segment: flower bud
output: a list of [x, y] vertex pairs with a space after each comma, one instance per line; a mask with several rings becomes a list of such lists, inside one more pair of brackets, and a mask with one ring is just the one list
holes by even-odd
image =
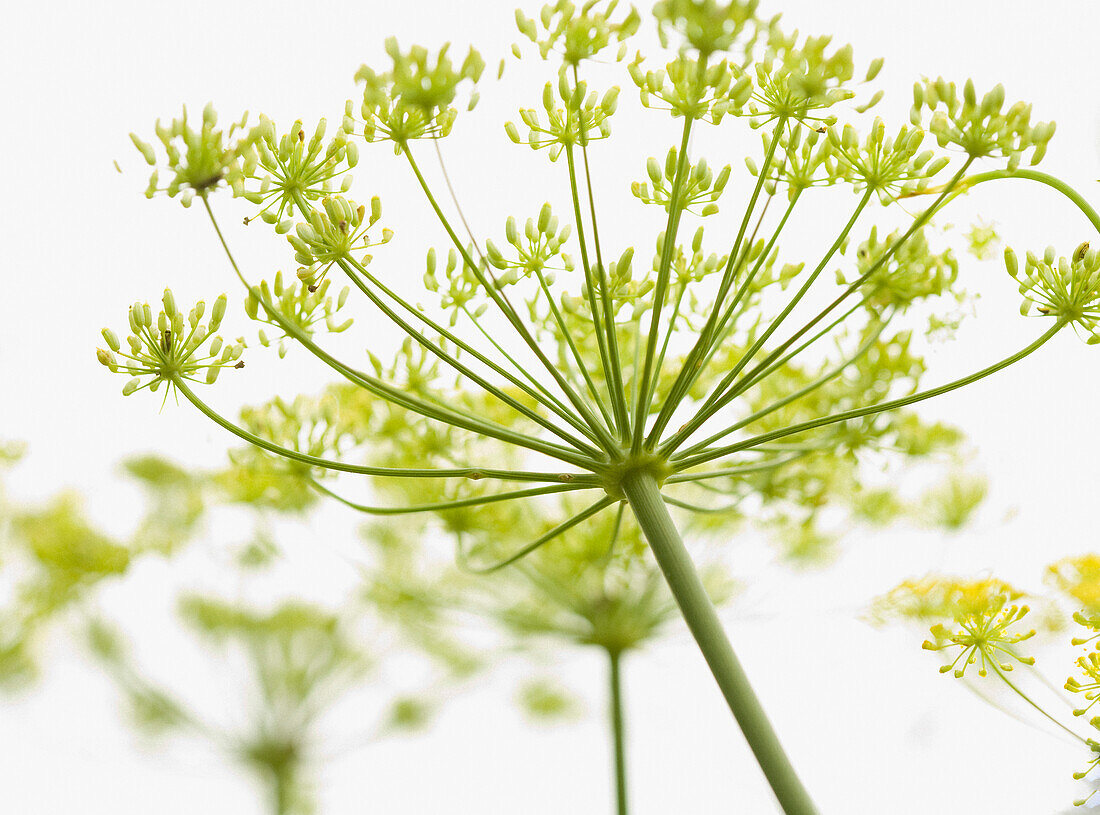
[[222, 321], [226, 312], [227, 304], [227, 295], [221, 294], [215, 299], [212, 309], [209, 323], [210, 331], [215, 331]]
[[135, 146], [141, 153], [148, 165], [156, 165], [156, 158], [154, 150], [152, 146], [139, 138], [136, 134], [132, 133], [130, 135], [131, 140]]
[[104, 328], [101, 333], [105, 341], [108, 345], [111, 351], [120, 351], [120, 343], [116, 334], [110, 328]]

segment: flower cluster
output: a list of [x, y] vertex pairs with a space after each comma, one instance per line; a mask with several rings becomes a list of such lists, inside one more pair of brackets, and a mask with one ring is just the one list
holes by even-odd
[[[950, 248], [934, 253], [928, 242], [926, 230], [918, 230], [901, 243], [901, 232], [896, 231], [880, 239], [877, 227], [873, 227], [868, 238], [856, 248], [856, 276], [862, 280], [876, 264], [881, 264], [877, 270], [867, 278], [861, 287], [866, 307], [880, 314], [885, 309], [905, 309], [917, 302], [950, 293], [957, 297], [961, 294], [955, 287], [958, 277], [958, 262]], [[848, 283], [843, 276], [838, 275], [838, 283]]]
[[1100, 341], [1100, 254], [1086, 242], [1080, 245], [1070, 258], [1058, 257], [1053, 247], [1048, 247], [1042, 257], [1028, 251], [1023, 271], [1012, 248], [1005, 249], [1005, 260], [1008, 273], [1019, 283], [1019, 291], [1024, 297], [1020, 312], [1026, 316], [1033, 307], [1041, 315], [1054, 317], [1064, 323], [1071, 323], [1090, 345]]
[[[342, 196], [328, 196], [322, 199], [322, 208], [310, 209], [306, 222], [297, 224], [294, 232], [286, 237], [295, 251], [294, 259], [301, 265], [296, 275], [313, 289], [320, 283], [333, 265], [342, 261], [355, 262], [351, 254], [388, 242], [393, 236], [392, 230], [383, 229], [380, 241], [371, 241], [367, 232], [381, 218], [381, 204], [377, 197], [371, 198], [369, 214], [365, 205], [357, 205]], [[365, 254], [357, 262], [364, 267], [370, 263], [371, 255]]]
[[[209, 318], [204, 326], [205, 302], [200, 300], [186, 316], [177, 308], [172, 291], [165, 290], [162, 309], [155, 320], [149, 304], [136, 303], [129, 309], [129, 321], [132, 334], [127, 337], [127, 351], [123, 351], [118, 336], [106, 327], [101, 333], [109, 349], [97, 349], [97, 357], [111, 372], [128, 374], [132, 376], [123, 389], [124, 396], [146, 388], [155, 392], [164, 381], [170, 388], [183, 380], [214, 383], [223, 367], [241, 368], [244, 364], [240, 359], [244, 346], [243, 338], [232, 344], [225, 344], [221, 337], [215, 335], [224, 317], [227, 301], [225, 295], [219, 296], [212, 307]], [[197, 376], [205, 370], [202, 380]]]
[[[266, 348], [277, 341], [279, 358], [283, 358], [287, 352], [290, 335], [286, 333], [286, 324], [292, 324], [300, 335], [312, 336], [322, 322], [330, 333], [339, 333], [350, 327], [353, 321], [350, 317], [338, 323], [335, 315], [345, 304], [351, 290], [346, 285], [335, 299], [329, 294], [331, 279], [324, 279], [319, 284], [310, 286], [296, 281], [287, 286], [283, 283], [282, 272], [277, 272], [272, 283], [263, 280], [257, 290], [251, 289], [245, 303], [246, 314], [252, 319], [268, 324], [280, 332], [271, 338], [264, 330], [259, 330], [259, 343]], [[267, 308], [276, 311], [279, 316], [278, 321], [268, 313]]]
[[[1081, 694], [1085, 705], [1072, 711], [1075, 717], [1085, 716], [1100, 699], [1100, 652], [1093, 650], [1078, 657], [1075, 662], [1080, 675], [1068, 677], [1063, 687], [1068, 691]], [[1075, 645], [1087, 645], [1100, 637], [1100, 617], [1095, 612], [1088, 614], [1079, 611], [1073, 615], [1075, 621], [1090, 631], [1090, 636], [1075, 638], [1071, 641]], [[1092, 752], [1091, 760], [1084, 769], [1073, 773], [1073, 777], [1078, 780], [1085, 778], [1094, 769], [1100, 765], [1100, 743], [1093, 739], [1086, 739], [1086, 744]], [[1089, 795], [1074, 802], [1074, 806], [1083, 806], [1099, 789], [1094, 789]], [[1095, 730], [1100, 730], [1100, 716], [1093, 716], [1088, 722]], [[1088, 557], [1095, 561], [1095, 556]]]
[[[484, 60], [472, 47], [460, 66], [456, 67], [449, 57], [446, 44], [433, 58], [422, 46], [412, 46], [408, 52], [402, 52], [396, 39], [392, 37], [386, 40], [385, 49], [392, 61], [391, 71], [379, 73], [364, 64], [354, 77], [364, 85], [361, 115], [365, 124], [363, 134], [367, 141], [388, 140], [394, 143], [395, 152], [400, 153], [409, 140], [447, 136], [458, 113], [453, 106], [460, 86], [463, 82], [478, 83], [485, 66]], [[354, 107], [350, 100], [345, 107], [345, 129], [350, 131]], [[475, 90], [471, 96], [468, 107], [472, 110], [478, 98]]]
[[739, 114], [748, 102], [753, 93], [753, 84], [750, 76], [725, 60], [709, 64], [702, 58], [694, 58], [683, 52], [661, 70], [644, 70], [641, 54], [628, 65], [631, 78], [639, 90], [641, 103], [647, 108], [669, 110], [676, 116], [688, 117], [717, 125], [729, 114]]
[[314, 398], [299, 395], [292, 400], [287, 400], [277, 397], [259, 406], [246, 408], [241, 411], [240, 424], [250, 432], [259, 437], [288, 449], [316, 457], [337, 456], [345, 447], [355, 444], [356, 437], [351, 426], [341, 418], [339, 402], [332, 397]]
[[[622, 60], [626, 52], [625, 39], [637, 32], [641, 21], [637, 12], [631, 5], [620, 20], [613, 21], [612, 17], [618, 5], [618, 0], [603, 3], [599, 0], [589, 0], [579, 9], [571, 0], [557, 0], [543, 6], [537, 20], [527, 17], [520, 9], [516, 10], [516, 24], [521, 34], [537, 46], [541, 57], [546, 60], [552, 51], [559, 52], [564, 65], [576, 67], [583, 61], [593, 58], [614, 41], [621, 43], [616, 60]], [[515, 45], [513, 51], [517, 57], [521, 54]], [[540, 38], [539, 23], [544, 31]]]
[[325, 146], [326, 119], [320, 120], [307, 143], [302, 121], [296, 121], [283, 136], [277, 136], [274, 123], [262, 115], [256, 141], [257, 162], [253, 177], [259, 180], [258, 188], [245, 190], [241, 195], [247, 200], [262, 207], [258, 214], [265, 222], [276, 225], [276, 232], [288, 232], [293, 223], [285, 216], [292, 216], [296, 212], [306, 216], [311, 208], [307, 202], [315, 201], [333, 192], [334, 182], [340, 180], [339, 192], [345, 193], [351, 188], [352, 176], [347, 172], [358, 163], [358, 145], [342, 127]]
[[561, 251], [568, 240], [571, 232], [571, 224], [561, 225], [557, 216], [553, 215], [548, 202], [541, 209], [537, 219], [528, 218], [521, 236], [515, 217], [509, 217], [506, 222], [506, 240], [516, 253], [516, 259], [506, 258], [499, 248], [491, 241], [486, 241], [486, 257], [490, 265], [506, 273], [495, 280], [498, 286], [509, 285], [521, 276], [534, 275], [545, 288], [555, 281], [549, 262], [560, 255], [563, 270], [570, 271], [575, 267], [572, 259]]
[[[776, 25], [769, 28], [767, 48], [762, 59], [755, 62], [753, 74], [755, 87], [745, 105], [745, 113], [750, 116], [753, 128], [777, 119], [801, 123], [815, 129], [834, 124], [837, 117], [827, 111], [835, 105], [854, 97], [856, 92], [847, 87], [855, 75], [851, 46], [845, 45], [828, 53], [831, 37], [807, 37], [800, 45], [797, 31], [785, 35]], [[865, 81], [871, 81], [881, 68], [882, 60], [874, 60], [866, 74]], [[859, 109], [864, 111], [879, 100], [880, 93]]]
[[[805, 190], [815, 186], [828, 186], [836, 183], [838, 179], [832, 141], [822, 137], [818, 130], [794, 127], [779, 134], [779, 143], [771, 166], [765, 176], [765, 191], [770, 195], [774, 195], [778, 184], [782, 183], [787, 186], [788, 198], [792, 200]], [[745, 163], [752, 177], [759, 177], [760, 171], [758, 164], [751, 156], [746, 156]], [[765, 130], [762, 135], [764, 153], [769, 155], [775, 134]]]
[[891, 619], [910, 620], [925, 624], [938, 620], [976, 617], [988, 614], [990, 610], [1022, 598], [1024, 594], [1009, 584], [994, 578], [972, 580], [936, 575], [904, 581], [872, 604], [871, 615], [875, 621], [884, 622]]
[[931, 179], [950, 163], [947, 156], [935, 158], [932, 150], [918, 152], [924, 136], [923, 131], [902, 126], [895, 136], [887, 136], [883, 119], [876, 118], [866, 139], [861, 144], [854, 127], [846, 125], [839, 134], [831, 128], [828, 136], [834, 145], [841, 176], [852, 183], [855, 191], [871, 190], [878, 194], [881, 202], [886, 205], [901, 197], [920, 193], [927, 187]]
[[[914, 101], [910, 119], [915, 126], [924, 127], [935, 136], [941, 148], [952, 144], [961, 149], [972, 159], [985, 157], [1007, 159], [1009, 169], [1016, 169], [1026, 151], [1031, 151], [1030, 163], [1034, 165], [1040, 162], [1055, 131], [1055, 124], [1051, 122], [1031, 124], [1031, 105], [1019, 101], [1004, 111], [1005, 91], [1001, 85], [997, 85], [979, 100], [973, 82], [967, 79], [961, 97], [954, 83], [949, 83], [941, 77], [935, 80], [926, 79], [914, 85]], [[924, 117], [925, 108], [932, 116], [926, 124]]]
[[[258, 158], [256, 150], [257, 130], [246, 131], [247, 113], [226, 132], [216, 129], [217, 115], [211, 103], [204, 108], [200, 127], [196, 129], [189, 120], [186, 107], [181, 117], [164, 126], [158, 120], [155, 130], [166, 154], [166, 167], [173, 176], [166, 187], [159, 187], [159, 171], [153, 170], [146, 193], [149, 198], [163, 190], [171, 197], [178, 196], [185, 207], [190, 205], [195, 195], [204, 195], [223, 181], [237, 192], [242, 191], [244, 179], [253, 173]], [[156, 152], [152, 146], [133, 133], [130, 138], [150, 166], [157, 166]], [[234, 141], [234, 134], [239, 130], [243, 134]]]
[[1003, 659], [1012, 659], [1026, 665], [1034, 665], [1034, 657], [1020, 655], [1014, 645], [1035, 636], [1035, 630], [1014, 634], [1008, 630], [1022, 620], [1029, 610], [1028, 606], [1006, 605], [1003, 599], [984, 608], [955, 616], [956, 630], [951, 630], [942, 624], [933, 625], [930, 630], [935, 640], [926, 640], [922, 647], [926, 650], [939, 651], [957, 647], [962, 650], [952, 663], [940, 667], [941, 674], [953, 670], [955, 678], [963, 677], [968, 666], [979, 662], [978, 676], [985, 677], [990, 666], [996, 671], [1008, 672], [1013, 669], [1012, 664]]
[[654, 6], [653, 14], [657, 21], [662, 46], [668, 47], [671, 33], [676, 34], [685, 48], [689, 47], [702, 55], [731, 50], [738, 37], [756, 21], [755, 14], [759, 0], [737, 0], [727, 3], [720, 3], [713, 0], [662, 0]]
[[542, 103], [546, 116], [546, 124], [542, 123], [538, 112], [532, 108], [519, 110], [519, 116], [529, 132], [525, 141], [513, 121], [505, 124], [506, 134], [516, 144], [527, 144], [536, 151], [548, 147], [551, 161], [556, 161], [563, 149], [584, 145], [592, 141], [607, 138], [610, 134], [609, 119], [617, 108], [618, 87], [610, 88], [601, 99], [595, 91], [589, 93], [585, 81], [571, 86], [567, 77], [563, 72], [556, 86], [548, 82], [543, 88]]
[[1090, 553], [1078, 556], [1065, 558], [1047, 567], [1046, 576], [1056, 589], [1072, 598], [1081, 608], [1090, 613], [1100, 612], [1100, 555]]
[[[694, 164], [687, 162], [676, 205], [685, 211], [704, 216], [718, 213], [717, 201], [723, 192], [731, 174], [730, 164], [723, 167], [716, 176], [705, 160], [701, 158]], [[658, 159], [650, 158], [647, 163], [647, 173], [653, 185], [652, 192], [647, 182], [634, 182], [631, 186], [631, 193], [645, 203], [661, 205], [667, 213], [673, 206], [672, 195], [679, 165], [677, 148], [669, 149], [663, 168]], [[702, 207], [697, 213], [694, 207]]]
[[488, 303], [478, 302], [477, 297], [481, 283], [475, 271], [465, 260], [472, 252], [472, 246], [467, 250], [462, 261], [462, 268], [459, 272], [460, 256], [453, 248], [448, 250], [446, 261], [442, 269], [446, 285], [441, 287], [438, 275], [439, 267], [436, 248], [428, 249], [426, 260], [426, 269], [423, 279], [426, 290], [440, 295], [440, 306], [450, 314], [450, 326], [456, 325], [460, 315], [464, 314], [475, 320], [488, 309]]

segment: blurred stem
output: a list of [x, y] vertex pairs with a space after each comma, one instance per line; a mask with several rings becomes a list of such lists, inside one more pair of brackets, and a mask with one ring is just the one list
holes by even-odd
[[666, 507], [658, 485], [652, 474], [644, 470], [636, 470], [623, 477], [622, 488], [690, 630], [701, 650], [733, 714], [769, 783], [785, 815], [816, 815], [817, 811], [784, 751], [727, 637], [712, 603]]
[[621, 652], [615, 649], [608, 649], [609, 667], [609, 686], [610, 690], [609, 703], [613, 742], [616, 797], [616, 815], [628, 815], [627, 794], [624, 717], [621, 677]]
[[274, 774], [273, 797], [273, 811], [274, 815], [290, 815], [291, 809], [291, 782], [287, 773], [282, 773], [278, 772]]

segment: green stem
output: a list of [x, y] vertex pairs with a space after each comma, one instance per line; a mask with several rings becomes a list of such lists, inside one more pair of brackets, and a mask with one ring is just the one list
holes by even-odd
[[658, 484], [650, 473], [638, 469], [624, 477], [622, 487], [677, 603], [733, 714], [769, 783], [785, 815], [816, 815], [817, 811], [784, 751], [724, 631], [720, 621], [662, 498]]
[[[535, 401], [547, 407], [573, 426], [585, 433], [589, 432], [586, 426], [581, 423], [580, 419], [571, 414], [559, 400], [543, 388], [537, 391], [529, 387], [522, 381], [495, 363], [489, 358], [397, 295], [357, 261], [348, 257], [347, 262], [353, 266], [360, 274], [410, 314], [500, 375], [532, 397]], [[519, 371], [524, 372], [523, 368], [510, 357], [505, 354], [505, 358]], [[352, 277], [359, 286], [361, 282]]]
[[402, 507], [368, 505], [352, 501], [342, 496], [309, 477], [308, 482], [316, 490], [332, 498], [347, 507], [368, 515], [383, 516], [414, 514], [425, 512], [439, 512], [549, 494], [599, 488], [597, 485], [554, 485], [487, 495]]
[[[1081, 211], [1096, 229], [1100, 232], [1100, 216], [1082, 195], [1063, 181], [1049, 174], [1035, 170], [1025, 169], [1009, 170], [1005, 169], [979, 173], [965, 179], [950, 198], [938, 202], [937, 211], [956, 197], [967, 192], [975, 186], [986, 181], [1015, 178], [1035, 181], [1046, 185], [1061, 193], [1072, 201]], [[929, 190], [926, 194], [935, 191]]]
[[456, 547], [456, 561], [461, 569], [476, 574], [489, 574], [500, 570], [520, 560], [543, 545], [563, 534], [570, 529], [615, 503], [617, 500], [606, 495], [585, 509], [559, 524], [534, 541], [530, 543], [503, 559], [486, 566], [475, 566], [470, 563], [468, 555], [462, 548], [460, 544]]
[[273, 815], [290, 815], [292, 797], [292, 781], [288, 773], [276, 771], [273, 775], [272, 795]]
[[854, 364], [874, 346], [887, 324], [883, 322], [859, 348], [849, 357], [841, 361], [838, 365], [804, 387], [762, 408], [717, 432], [695, 445], [680, 454], [686, 456], [705, 449], [723, 438], [800, 399], [816, 390], [843, 373], [847, 368]]
[[661, 449], [666, 454], [670, 454], [713, 415], [735, 397], [737, 389], [734, 383], [741, 372], [755, 356], [807, 293], [832, 258], [846, 242], [849, 234], [869, 202], [874, 190], [868, 189], [863, 195], [845, 226], [820, 262], [780, 313], [713, 390], [696, 413]]
[[476, 480], [487, 478], [509, 481], [538, 482], [602, 485], [595, 476], [586, 474], [560, 473], [548, 473], [477, 468], [473, 467], [445, 469], [427, 468], [413, 469], [381, 467], [348, 464], [340, 461], [324, 459], [277, 445], [238, 426], [216, 412], [200, 399], [182, 380], [177, 378], [171, 382], [189, 401], [205, 415], [220, 426], [247, 442], [267, 451], [306, 465], [334, 471], [382, 477], [445, 478], [455, 477]]
[[1077, 741], [1083, 743], [1088, 743], [1081, 736], [1066, 726], [1035, 702], [1024, 692], [1013, 683], [1005, 674], [993, 658], [989, 658], [989, 663], [1000, 678], [1008, 687], [1029, 705], [1058, 727]]
[[[671, 262], [674, 255], [676, 236], [682, 210], [680, 197], [688, 166], [688, 150], [693, 118], [685, 115], [676, 171], [670, 193], [668, 217], [663, 239], [662, 252], [655, 283], [649, 330], [647, 334], [644, 361], [641, 371], [634, 371], [640, 385], [636, 392], [635, 415], [632, 430], [631, 452], [635, 454], [641, 452], [645, 431], [645, 421], [652, 398], [651, 381], [659, 379], [658, 372], [652, 371], [659, 338], [660, 316], [669, 283]], [[700, 57], [700, 75], [706, 70], [704, 58]]]
[[[583, 454], [578, 458], [575, 453], [557, 444], [547, 443], [543, 452], [553, 449], [557, 450], [561, 459], [582, 466], [581, 460], [600, 456], [600, 451], [585, 444], [526, 406], [488, 381], [413, 326], [386, 304], [378, 294], [368, 287], [352, 267], [350, 259], [339, 259], [337, 264], [362, 293], [387, 317], [423, 348], [480, 387], [484, 391], [535, 423], [566, 441]], [[366, 269], [357, 263], [360, 274], [366, 275]], [[375, 277], [367, 275], [374, 283]]]
[[904, 397], [823, 417], [759, 435], [734, 444], [719, 448], [713, 448], [685, 458], [675, 458], [671, 460], [677, 470], [690, 468], [758, 445], [832, 424], [897, 409], [944, 394], [973, 383], [1015, 363], [1028, 356], [1044, 344], [1066, 325], [1065, 320], [1060, 320], [1032, 343], [1014, 354], [979, 371], [941, 386]]
[[[621, 413], [619, 419], [624, 433], [629, 434], [629, 411], [624, 398], [625, 390], [612, 301], [610, 296], [607, 269], [603, 261], [587, 147], [588, 141], [582, 122], [578, 116], [578, 132], [582, 155], [590, 216], [592, 225], [592, 234], [598, 272], [605, 327], [611, 366], [609, 387]], [[579, 83], [578, 67], [573, 65], [574, 87]]]
[[[612, 315], [601, 310], [597, 302], [597, 286], [588, 253], [583, 218], [581, 212], [575, 162], [572, 145], [566, 145], [566, 154], [572, 201], [583, 270], [586, 283], [586, 292], [592, 319], [605, 382], [615, 415], [615, 423], [622, 433], [624, 419], [620, 409], [621, 393], [617, 393], [611, 377], [611, 359], [607, 339], [607, 328]], [[593, 390], [593, 396], [600, 405], [601, 410], [611, 427], [611, 419], [600, 401], [598, 393]], [[599, 289], [606, 293], [606, 286], [600, 285]]]
[[[726, 338], [733, 331], [736, 321], [736, 310], [760, 268], [764, 265], [789, 218], [800, 195], [796, 193], [750, 272], [742, 282], [716, 325], [710, 330], [705, 326], [694, 346], [687, 356], [679, 373], [646, 440], [647, 445], [656, 444], [676, 409], [702, 375]], [[734, 270], [735, 275], [747, 257], [771, 200], [770, 195], [762, 211], [753, 235], [744, 248]], [[708, 316], [707, 326], [711, 323], [712, 317]]]
[[613, 742], [614, 771], [616, 798], [616, 815], [628, 815], [625, 744], [624, 709], [622, 696], [621, 663], [622, 653], [616, 650], [608, 649], [609, 667], [609, 701], [611, 730]]
[[549, 360], [503, 293], [497, 289], [495, 282], [487, 277], [469, 255], [437, 202], [407, 144], [402, 144], [403, 152], [419, 184], [435, 214], [464, 262], [475, 276], [490, 298], [521, 337], [535, 356], [555, 381], [564, 394], [600, 439], [601, 443], [607, 451], [617, 449], [617, 443], [605, 426], [593, 413], [590, 407], [572, 387], [555, 365]]

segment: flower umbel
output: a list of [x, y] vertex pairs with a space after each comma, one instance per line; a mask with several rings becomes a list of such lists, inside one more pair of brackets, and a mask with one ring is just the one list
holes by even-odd
[[[299, 278], [310, 285], [311, 290], [319, 284], [333, 264], [352, 259], [352, 253], [388, 242], [392, 237], [392, 231], [384, 228], [380, 241], [370, 242], [367, 232], [381, 216], [381, 204], [377, 196], [372, 199], [369, 213], [364, 205], [357, 205], [342, 196], [332, 196], [322, 199], [323, 209], [314, 209], [309, 213], [308, 222], [297, 224], [294, 234], [286, 236], [295, 250], [295, 258], [301, 265], [297, 272]], [[368, 253], [358, 261], [364, 266], [368, 265], [372, 257]]]
[[[288, 132], [277, 138], [274, 123], [262, 115], [255, 146], [258, 154], [256, 176], [260, 187], [241, 193], [247, 200], [262, 207], [258, 214], [265, 222], [277, 225], [276, 232], [283, 233], [289, 231], [292, 222], [282, 216], [305, 213], [302, 203], [317, 200], [331, 193], [335, 180], [340, 179], [339, 192], [346, 193], [350, 188], [353, 179], [348, 171], [358, 163], [358, 144], [348, 139], [348, 132], [342, 129], [324, 146], [323, 142], [326, 129], [326, 120], [321, 118], [308, 142], [301, 120], [294, 122]], [[259, 169], [265, 172], [260, 178]]]
[[233, 344], [225, 344], [220, 336], [215, 335], [224, 317], [227, 301], [224, 294], [216, 298], [206, 325], [201, 323], [206, 310], [204, 301], [198, 301], [185, 318], [176, 305], [172, 291], [165, 290], [162, 309], [155, 321], [149, 304], [136, 303], [129, 309], [129, 321], [132, 334], [126, 338], [128, 351], [123, 351], [117, 336], [111, 329], [104, 328], [102, 334], [109, 348], [96, 350], [99, 361], [114, 373], [126, 373], [132, 376], [122, 390], [126, 396], [146, 388], [156, 391], [164, 381], [171, 387], [178, 379], [213, 384], [223, 367], [242, 368], [244, 364], [240, 357], [244, 349], [243, 339]]
[[[386, 40], [385, 48], [393, 63], [392, 71], [379, 73], [364, 64], [354, 78], [365, 85], [361, 113], [365, 123], [364, 136], [367, 141], [389, 140], [394, 142], [396, 153], [411, 139], [443, 137], [449, 133], [458, 113], [453, 106], [460, 85], [467, 81], [475, 85], [486, 66], [479, 53], [471, 48], [460, 67], [455, 67], [447, 53], [449, 46], [445, 44], [435, 57], [434, 64], [427, 50], [421, 46], [412, 46], [406, 54], [402, 52], [396, 39], [392, 37]], [[349, 100], [345, 110], [345, 130], [349, 131], [353, 106]], [[468, 106], [469, 110], [475, 106], [478, 96], [473, 91]]]
[[[244, 178], [250, 174], [257, 161], [255, 146], [257, 135], [255, 130], [245, 132], [247, 112], [226, 131], [216, 129], [217, 115], [211, 103], [204, 108], [201, 126], [197, 129], [192, 126], [185, 106], [182, 116], [166, 126], [156, 123], [156, 134], [162, 144], [167, 157], [167, 168], [172, 174], [172, 179], [165, 188], [158, 187], [159, 175], [156, 169], [151, 176], [145, 195], [150, 198], [162, 190], [172, 197], [178, 196], [185, 207], [190, 206], [195, 194], [204, 195], [223, 181], [236, 191], [240, 191]], [[151, 167], [157, 164], [155, 148], [132, 133], [130, 138]], [[241, 130], [244, 134], [234, 141], [234, 133]]]
[[1079, 335], [1083, 335], [1088, 344], [1100, 343], [1100, 254], [1086, 242], [1077, 247], [1071, 258], [1056, 258], [1054, 247], [1048, 247], [1042, 258], [1028, 251], [1024, 270], [1020, 270], [1017, 257], [1011, 248], [1005, 249], [1005, 261], [1008, 272], [1019, 284], [1019, 291], [1024, 297], [1020, 313], [1027, 315], [1033, 306], [1040, 315], [1054, 317], [1065, 323], [1072, 322]]
[[1034, 630], [1023, 633], [1009, 633], [1008, 629], [1022, 619], [1030, 611], [1027, 606], [1005, 606], [1003, 599], [982, 610], [964, 614], [956, 617], [957, 631], [952, 631], [942, 624], [933, 625], [930, 630], [936, 641], [925, 641], [922, 647], [926, 650], [939, 651], [958, 646], [962, 651], [951, 664], [942, 666], [939, 670], [942, 674], [953, 670], [956, 678], [963, 677], [967, 666], [980, 662], [978, 674], [984, 678], [990, 665], [997, 671], [1010, 671], [1014, 668], [1009, 662], [1001, 661], [1002, 655], [1027, 665], [1035, 664], [1033, 657], [1019, 655], [1013, 646], [1035, 635]]
[[1026, 151], [1031, 150], [1030, 165], [1039, 164], [1056, 129], [1053, 122], [1030, 124], [1031, 106], [1019, 101], [1004, 111], [1005, 91], [1001, 85], [997, 85], [979, 100], [972, 79], [965, 82], [961, 98], [954, 83], [948, 83], [942, 77], [935, 80], [926, 79], [913, 85], [914, 102], [910, 117], [913, 124], [919, 127], [923, 126], [923, 112], [926, 107], [932, 116], [926, 127], [936, 138], [941, 148], [951, 144], [962, 149], [972, 158], [985, 157], [1007, 159], [1009, 169], [1016, 169]]
[[[295, 326], [302, 335], [312, 336], [322, 322], [330, 333], [340, 333], [350, 327], [353, 321], [350, 317], [341, 322], [337, 322], [336, 313], [345, 305], [351, 289], [345, 286], [335, 299], [328, 294], [331, 280], [326, 279], [313, 287], [296, 281], [288, 285], [284, 283], [281, 272], [277, 272], [272, 283], [262, 281], [258, 291], [250, 290], [245, 305], [246, 313], [250, 318], [268, 324], [279, 331], [274, 337], [269, 337], [264, 329], [259, 331], [259, 343], [266, 348], [278, 342], [278, 354], [281, 359], [286, 355], [290, 338], [285, 329], [287, 323]], [[277, 309], [281, 323], [259, 308], [261, 300]]]

